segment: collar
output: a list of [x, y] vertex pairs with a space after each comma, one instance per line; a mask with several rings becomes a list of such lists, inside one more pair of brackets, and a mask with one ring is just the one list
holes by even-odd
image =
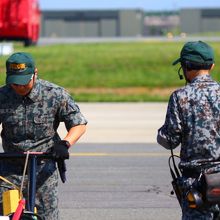
[[34, 102], [39, 101], [41, 99], [40, 86], [39, 79], [36, 79], [36, 80], [33, 87], [31, 91], [31, 92], [26, 96]]
[[205, 82], [209, 82], [213, 81], [212, 77], [208, 74], [204, 74], [206, 75], [199, 75], [194, 78], [191, 82], [192, 83]]

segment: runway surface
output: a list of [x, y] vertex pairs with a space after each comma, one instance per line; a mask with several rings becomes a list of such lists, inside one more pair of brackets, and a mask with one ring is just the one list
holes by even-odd
[[169, 156], [169, 152], [156, 144], [138, 143], [127, 144], [107, 143], [77, 144], [71, 151], [71, 157], [67, 164], [68, 169], [67, 174], [68, 181], [64, 184], [60, 183], [60, 207], [62, 219], [99, 220], [103, 219], [108, 220], [161, 220], [180, 219], [181, 212], [176, 198], [170, 194], [172, 189], [171, 184], [171, 177], [169, 172], [167, 160]]

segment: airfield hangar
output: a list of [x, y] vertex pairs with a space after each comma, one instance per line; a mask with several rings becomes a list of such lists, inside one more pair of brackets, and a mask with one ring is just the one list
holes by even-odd
[[166, 14], [162, 13], [150, 13], [139, 9], [121, 10], [60, 10], [42, 11], [41, 22], [41, 36], [44, 37], [135, 37], [144, 36], [161, 35], [165, 32], [172, 32], [173, 29], [178, 28], [182, 31], [189, 34], [207, 32], [219, 32], [220, 28], [220, 9], [215, 8], [203, 9], [195, 9], [186, 8], [179, 11]]
[[142, 36], [143, 32], [144, 24], [144, 11], [136, 9], [138, 10], [76, 10], [72, 10], [42, 11], [41, 22], [41, 36], [46, 37], [131, 37]]

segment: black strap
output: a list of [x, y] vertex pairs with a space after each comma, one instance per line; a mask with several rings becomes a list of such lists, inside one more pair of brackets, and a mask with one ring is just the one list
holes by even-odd
[[171, 147], [170, 151], [171, 149], [171, 156], [173, 165], [174, 171], [172, 169], [170, 165], [170, 167], [171, 172], [170, 170], [172, 177], [175, 176], [175, 178], [181, 177], [180, 173], [176, 165], [175, 161], [174, 157], [175, 159], [175, 156], [173, 152], [173, 150]]

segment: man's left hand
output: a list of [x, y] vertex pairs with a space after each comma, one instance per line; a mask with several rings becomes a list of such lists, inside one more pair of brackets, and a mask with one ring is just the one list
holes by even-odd
[[70, 143], [68, 141], [64, 140], [60, 140], [60, 141], [54, 144], [53, 149], [53, 154], [56, 159], [69, 159], [69, 155], [68, 148], [70, 147]]

